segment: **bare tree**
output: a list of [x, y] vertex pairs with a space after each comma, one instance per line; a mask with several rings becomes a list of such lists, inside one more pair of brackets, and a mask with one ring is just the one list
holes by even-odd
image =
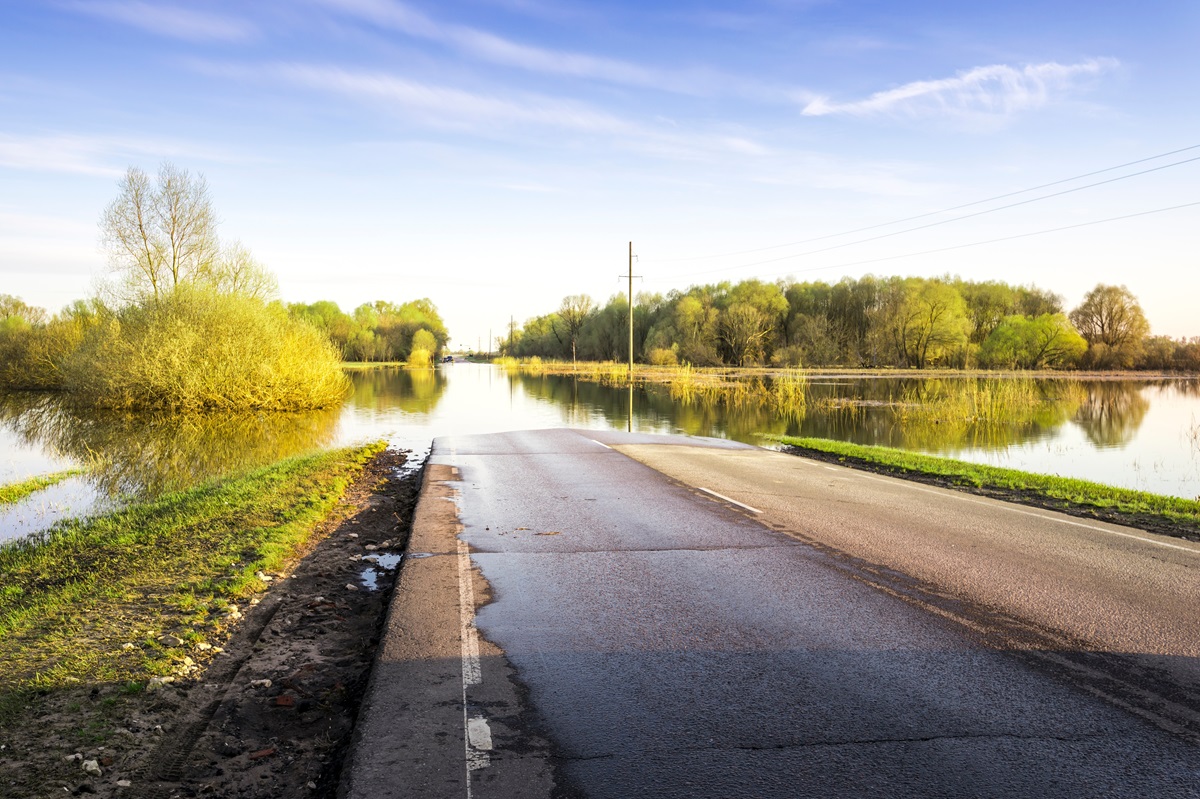
[[238, 294], [266, 301], [277, 298], [279, 291], [277, 278], [259, 262], [255, 259], [249, 249], [238, 240], [222, 248], [215, 262], [205, 271], [204, 277], [220, 292], [230, 294]]
[[119, 184], [120, 194], [103, 212], [100, 223], [103, 243], [114, 271], [123, 275], [126, 289], [135, 296], [150, 294], [157, 301], [161, 296], [189, 278], [203, 274], [214, 262], [217, 252], [216, 221], [204, 176], [193, 176], [169, 163], [163, 163], [154, 184], [142, 170], [131, 167]]
[[[576, 361], [576, 346], [581, 331], [594, 309], [594, 302], [591, 297], [585, 294], [567, 296], [563, 299], [558, 312], [558, 319], [564, 329], [564, 333], [569, 340], [571, 348], [573, 367]], [[554, 334], [558, 335], [557, 326]]]

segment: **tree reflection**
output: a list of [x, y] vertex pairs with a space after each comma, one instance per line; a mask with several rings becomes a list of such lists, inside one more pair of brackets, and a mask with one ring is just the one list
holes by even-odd
[[1130, 381], [1099, 381], [1088, 384], [1088, 396], [1081, 405], [1075, 419], [1091, 443], [1098, 448], [1117, 447], [1123, 446], [1133, 440], [1149, 409], [1149, 402], [1144, 395], [1144, 383]]
[[377, 410], [399, 410], [409, 413], [422, 415], [432, 413], [441, 399], [446, 389], [446, 378], [440, 369], [409, 369], [393, 366], [382, 366], [352, 371], [348, 373], [352, 383], [351, 403], [356, 407]]
[[332, 444], [340, 412], [338, 408], [299, 413], [254, 413], [184, 414], [106, 411], [74, 407], [62, 395], [34, 394], [0, 395], [0, 421], [29, 443], [89, 466], [88, 479], [107, 495], [155, 496], [195, 485], [231, 473], [252, 469]]

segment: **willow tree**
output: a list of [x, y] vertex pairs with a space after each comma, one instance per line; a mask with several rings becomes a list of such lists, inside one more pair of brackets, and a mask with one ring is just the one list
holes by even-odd
[[119, 184], [119, 195], [103, 212], [100, 223], [103, 244], [113, 270], [123, 277], [121, 288], [131, 301], [147, 295], [157, 302], [177, 287], [211, 269], [219, 253], [215, 215], [205, 179], [164, 162], [154, 182], [143, 170], [131, 166]]
[[1070, 312], [1070, 319], [1090, 345], [1089, 360], [1096, 366], [1108, 368], [1115, 367], [1128, 367], [1133, 365], [1150, 328], [1138, 301], [1127, 287], [1099, 284], [1086, 295], [1080, 306]]

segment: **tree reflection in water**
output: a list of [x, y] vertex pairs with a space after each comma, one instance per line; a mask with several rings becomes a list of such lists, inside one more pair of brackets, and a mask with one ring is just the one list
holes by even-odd
[[334, 440], [340, 408], [305, 413], [184, 414], [102, 411], [74, 407], [63, 394], [0, 394], [0, 421], [30, 444], [88, 466], [88, 478], [105, 495], [155, 496], [193, 486], [217, 477], [270, 464], [281, 459], [327, 446]]

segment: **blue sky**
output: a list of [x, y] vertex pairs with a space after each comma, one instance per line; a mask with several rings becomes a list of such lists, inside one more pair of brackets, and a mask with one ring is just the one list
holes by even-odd
[[[811, 0], [663, 2], [288, 0], [162, 2], [122, 0], [3, 1], [0, 5], [0, 290], [53, 310], [89, 293], [106, 268], [95, 225], [127, 166], [153, 171], [164, 159], [207, 177], [226, 239], [239, 239], [279, 276], [285, 301], [336, 300], [346, 311], [365, 301], [431, 298], [442, 311], [456, 344], [473, 347], [516, 321], [553, 310], [564, 295], [585, 292], [601, 301], [621, 290], [629, 240], [638, 256], [636, 291], [662, 291], [720, 280], [950, 274], [1048, 287], [1073, 308], [1097, 282], [1125, 284], [1139, 297], [1156, 334], [1197, 336], [1199, 206], [1162, 210], [1200, 201], [1200, 160], [1200, 148], [949, 213], [944, 210], [1200, 144], [1200, 5], [1193, 2], [826, 2]], [[1068, 194], [995, 210], [1069, 189]]]

